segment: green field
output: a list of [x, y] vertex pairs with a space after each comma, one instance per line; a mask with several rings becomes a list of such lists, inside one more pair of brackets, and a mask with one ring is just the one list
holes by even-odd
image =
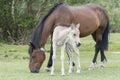
[[[44, 72], [44, 68], [47, 64], [48, 59], [49, 55], [49, 53], [46, 53], [46, 59], [40, 71], [40, 73], [30, 73], [29, 70], [28, 66], [29, 60], [29, 56], [27, 52], [28, 48], [28, 45], [10, 45], [2, 43], [0, 43], [0, 80], [120, 80], [120, 43], [120, 33], [111, 33], [109, 36], [109, 50], [104, 52], [107, 58], [107, 63], [105, 63], [105, 67], [104, 69], [100, 69], [99, 64], [100, 66], [100, 55], [98, 55], [97, 64], [94, 70], [90, 71], [89, 72], [88, 67], [90, 64], [94, 54], [94, 45], [95, 43], [91, 37], [92, 36], [84, 37], [86, 38], [81, 38], [82, 45], [79, 47], [81, 63], [81, 72], [82, 73], [78, 74], [75, 72], [74, 72], [70, 74], [66, 73], [68, 72], [68, 59], [66, 55], [66, 59], [65, 64], [65, 70], [66, 74], [65, 76], [61, 76], [61, 65], [60, 56], [60, 52], [58, 49], [57, 57], [55, 65], [55, 76], [50, 76], [50, 72]], [[47, 44], [46, 47], [46, 51], [48, 51], [50, 46], [50, 44]], [[73, 58], [76, 63], [76, 57], [73, 53]], [[76, 70], [76, 67], [73, 69]]]

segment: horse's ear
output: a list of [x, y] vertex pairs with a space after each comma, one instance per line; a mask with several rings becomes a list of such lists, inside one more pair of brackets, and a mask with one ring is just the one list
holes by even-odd
[[33, 43], [31, 42], [30, 41], [30, 45], [34, 50], [35, 48], [35, 47]]
[[79, 30], [80, 27], [80, 24], [79, 22], [76, 26]]

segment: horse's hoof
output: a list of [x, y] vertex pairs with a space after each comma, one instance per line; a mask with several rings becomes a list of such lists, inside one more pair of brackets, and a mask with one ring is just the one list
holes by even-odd
[[46, 67], [44, 68], [44, 72], [50, 72], [50, 68]]
[[95, 66], [96, 63], [92, 63], [89, 67], [88, 70], [94, 70]]
[[89, 67], [88, 70], [94, 70], [94, 68], [93, 67]]
[[94, 70], [95, 65], [94, 67], [94, 65], [90, 65], [88, 69], [89, 70]]
[[105, 64], [104, 60], [102, 63], [101, 61], [100, 68], [104, 68], [104, 62]]
[[100, 65], [100, 68], [103, 69], [104, 67], [104, 65]]

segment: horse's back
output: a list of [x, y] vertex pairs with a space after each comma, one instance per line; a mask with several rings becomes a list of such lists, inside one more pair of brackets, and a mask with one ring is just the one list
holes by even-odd
[[81, 35], [79, 36], [83, 37], [93, 33], [100, 27], [105, 27], [107, 23], [108, 19], [108, 17], [107, 12], [103, 8], [96, 4], [94, 4], [90, 3], [85, 5], [79, 6], [70, 6], [70, 8], [68, 8], [72, 11], [71, 12], [73, 15], [74, 16], [72, 20], [73, 23], [80, 23], [81, 25], [80, 29], [81, 33]]
[[[98, 15], [101, 21], [100, 20], [101, 23], [104, 23], [105, 22], [105, 23], [108, 23], [106, 22], [108, 20], [109, 18], [108, 19], [108, 14], [106, 10], [102, 7], [96, 4], [91, 3], [86, 5], [85, 6], [90, 8], [96, 12], [97, 12]], [[105, 19], [107, 20], [105, 21]], [[101, 22], [103, 21], [104, 21], [104, 22]]]
[[90, 3], [85, 5], [79, 6], [71, 6], [64, 4], [60, 6], [61, 7], [56, 10], [57, 14], [57, 16], [55, 20], [55, 24], [62, 25], [68, 25], [72, 23], [76, 24], [80, 23], [81, 25], [80, 29], [81, 33], [80, 36], [83, 37], [87, 36], [93, 33], [101, 26], [106, 26], [106, 24], [108, 20], [107, 14], [105, 10], [103, 8], [96, 4], [94, 4]]
[[70, 9], [73, 16], [72, 21], [72, 22], [77, 24], [78, 23], [82, 24], [81, 25], [80, 29], [81, 33], [81, 35], [79, 36], [83, 37], [93, 33], [99, 26], [100, 25], [100, 21], [97, 13], [96, 12], [85, 5], [81, 6], [69, 6], [69, 11]]

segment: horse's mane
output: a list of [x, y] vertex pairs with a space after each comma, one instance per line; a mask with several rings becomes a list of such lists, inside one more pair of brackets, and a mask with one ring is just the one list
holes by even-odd
[[[39, 43], [41, 36], [44, 25], [45, 22], [48, 16], [50, 16], [51, 13], [55, 10], [61, 5], [64, 3], [58, 3], [54, 5], [43, 18], [39, 24], [37, 25], [35, 30], [31, 38], [31, 41], [30, 42], [37, 48], [39, 48]], [[30, 53], [32, 53], [32, 49], [30, 45], [29, 52]]]

